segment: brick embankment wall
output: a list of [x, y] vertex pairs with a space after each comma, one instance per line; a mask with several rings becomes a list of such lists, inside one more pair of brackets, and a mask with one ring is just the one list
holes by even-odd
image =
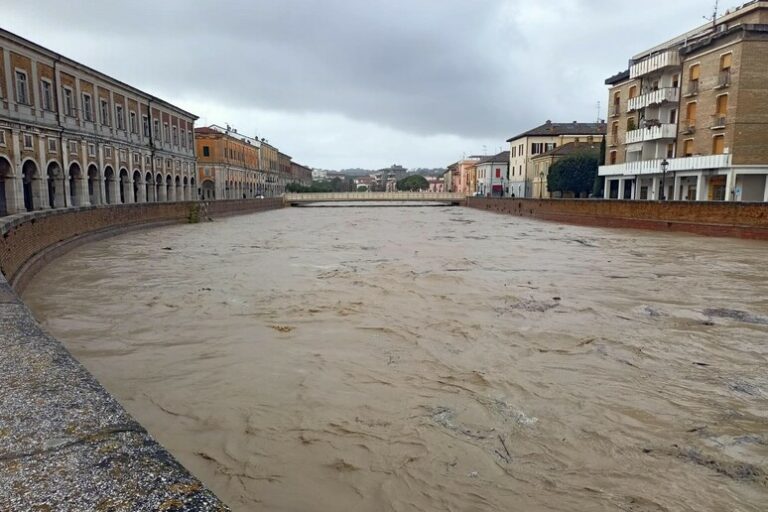
[[686, 232], [709, 236], [733, 237], [768, 240], [768, 204], [759, 203], [707, 202], [666, 202], [599, 200], [579, 200], [559, 199], [549, 200], [501, 198], [468, 198], [466, 205], [470, 207], [494, 212], [558, 222], [589, 226], [643, 229]]
[[32, 213], [0, 218], [0, 385], [0, 510], [83, 510], [207, 512], [230, 510], [153, 439], [59, 342], [44, 332], [16, 294], [29, 276], [46, 262], [80, 244], [129, 230], [171, 223], [188, 222], [191, 217], [205, 218], [247, 213], [283, 207], [282, 199], [220, 201], [208, 203], [180, 202], [89, 207]]
[[128, 230], [171, 223], [188, 222], [191, 216], [197, 216], [202, 222], [207, 217], [216, 217], [248, 213], [283, 207], [282, 198], [269, 199], [232, 200], [203, 203], [193, 202], [153, 203], [75, 208], [45, 211], [0, 218], [0, 272], [19, 293], [38, 269], [65, 252], [83, 243], [114, 235]]

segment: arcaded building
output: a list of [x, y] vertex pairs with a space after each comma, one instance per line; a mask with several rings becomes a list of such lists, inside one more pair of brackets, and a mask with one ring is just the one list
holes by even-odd
[[768, 201], [768, 1], [753, 1], [731, 11], [709, 23], [632, 57], [629, 69], [608, 79], [609, 91], [608, 145], [605, 164], [598, 173], [605, 178], [605, 198], [653, 200], [742, 201], [757, 202]]
[[257, 139], [238, 133], [236, 129], [214, 125], [195, 129], [195, 141], [198, 158], [198, 176], [202, 200], [251, 198], [265, 193], [267, 184], [266, 175], [261, 168], [260, 148], [262, 143]]
[[192, 200], [197, 197], [193, 130], [196, 116], [149, 94], [11, 33], [0, 29], [0, 215], [62, 207], [158, 201]]

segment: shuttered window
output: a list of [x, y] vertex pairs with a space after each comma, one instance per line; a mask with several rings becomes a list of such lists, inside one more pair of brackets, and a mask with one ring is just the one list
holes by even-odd
[[690, 67], [690, 80], [695, 81], [699, 80], [700, 76], [700, 67], [698, 64]]
[[733, 54], [729, 53], [724, 55], [721, 58], [721, 70], [728, 70], [731, 68], [732, 64], [732, 60]]
[[692, 102], [687, 104], [687, 120], [688, 124], [692, 126], [696, 124], [697, 110], [697, 102]]
[[725, 117], [727, 113], [728, 103], [728, 95], [722, 95], [717, 97], [717, 112], [716, 112], [719, 117]]
[[724, 153], [724, 145], [725, 141], [724, 136], [721, 135], [713, 137], [713, 154], [719, 155]]
[[688, 157], [693, 155], [693, 139], [688, 139], [684, 141], [684, 156]]

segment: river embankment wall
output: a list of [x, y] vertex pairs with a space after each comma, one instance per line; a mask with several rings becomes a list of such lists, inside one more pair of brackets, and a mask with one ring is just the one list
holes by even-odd
[[672, 232], [685, 232], [708, 236], [729, 237], [768, 240], [768, 203], [704, 202], [687, 202], [675, 201], [667, 202], [567, 199], [472, 198], [468, 198], [465, 206], [498, 213], [577, 225], [602, 227], [643, 229]]
[[224, 511], [230, 509], [172, 457], [66, 349], [59, 341], [44, 332], [18, 294], [35, 272], [48, 262], [79, 245], [134, 229], [282, 208], [284, 202], [278, 198], [209, 202], [149, 203], [75, 208], [35, 212], [0, 218], [0, 404], [0, 510], [41, 510], [190, 511]]

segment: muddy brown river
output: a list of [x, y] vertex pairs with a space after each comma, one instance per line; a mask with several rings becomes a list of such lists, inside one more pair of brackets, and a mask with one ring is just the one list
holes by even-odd
[[84, 246], [44, 268], [23, 295], [37, 316], [148, 430], [236, 511], [500, 511], [765, 512], [768, 508], [768, 243], [760, 242], [566, 226], [459, 208], [298, 208], [135, 232]]

